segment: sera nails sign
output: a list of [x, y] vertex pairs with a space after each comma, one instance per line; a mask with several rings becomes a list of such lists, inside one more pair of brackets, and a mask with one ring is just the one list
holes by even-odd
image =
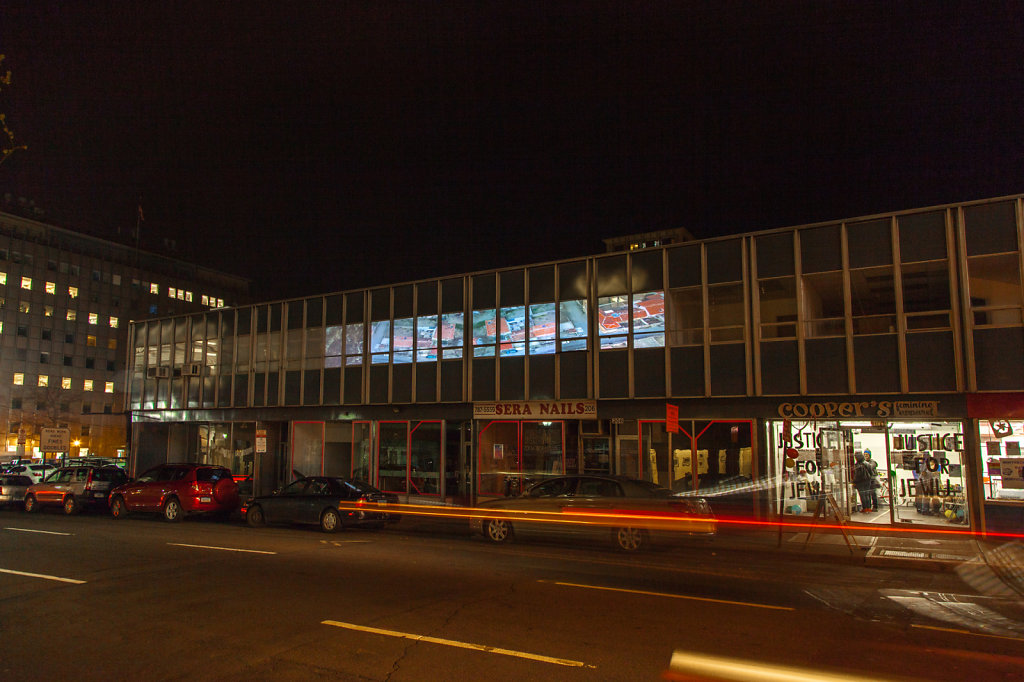
[[597, 418], [597, 405], [595, 400], [577, 400], [575, 401], [509, 401], [473, 403], [473, 419], [533, 419], [550, 420], [563, 419], [592, 420]]

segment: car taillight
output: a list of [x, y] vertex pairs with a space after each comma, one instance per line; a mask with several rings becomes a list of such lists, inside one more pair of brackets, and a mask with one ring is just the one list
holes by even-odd
[[91, 487], [93, 480], [93, 471], [89, 470], [85, 486], [83, 491], [87, 493], [91, 491]]

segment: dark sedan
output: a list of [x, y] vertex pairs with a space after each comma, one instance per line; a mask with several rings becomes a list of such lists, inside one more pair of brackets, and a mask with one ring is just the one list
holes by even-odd
[[322, 531], [330, 533], [351, 526], [364, 526], [383, 527], [398, 520], [399, 515], [380, 510], [398, 502], [397, 495], [385, 493], [361, 480], [336, 477], [303, 477], [270, 495], [251, 498], [246, 505], [245, 514], [248, 525], [256, 527], [269, 523], [282, 524], [302, 524], [319, 525]]

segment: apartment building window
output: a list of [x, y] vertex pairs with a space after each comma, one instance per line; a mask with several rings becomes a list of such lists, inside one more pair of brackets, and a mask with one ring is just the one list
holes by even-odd
[[50, 271], [56, 272], [58, 268], [58, 266], [57, 261], [53, 260], [48, 260], [47, 265], [47, 270]]
[[64, 366], [71, 367], [72, 365], [73, 360], [73, 356], [69, 355], [64, 355], [63, 360], [63, 362]]
[[85, 379], [83, 382], [83, 391], [93, 391], [93, 380], [89, 379]]
[[179, 300], [184, 300], [184, 290], [178, 289], [176, 298]]
[[103, 411], [103, 413], [108, 415], [113, 413], [112, 412], [112, 405], [110, 404], [104, 404]]
[[107, 393], [113, 393], [114, 389], [114, 382], [110, 381], [106, 381], [104, 385], [104, 392]]
[[193, 293], [190, 291], [186, 291], [185, 294], [185, 301], [188, 302], [192, 302], [193, 300]]
[[93, 270], [92, 273], [92, 277], [93, 281], [99, 282], [102, 281], [102, 276], [100, 272], [101, 271]]
[[29, 313], [31, 309], [29, 302], [25, 301], [19, 301], [19, 312], [24, 313]]
[[51, 295], [55, 295], [56, 287], [56, 283], [48, 281], [45, 284], [45, 293]]
[[[70, 408], [70, 404], [67, 402], [61, 402], [59, 408], [61, 413], [65, 413], [69, 412]], [[62, 425], [62, 427], [66, 428], [66, 425]]]
[[33, 286], [32, 285], [32, 277], [23, 276], [21, 280], [21, 288], [27, 290], [32, 290]]
[[20, 386], [24, 384], [24, 373], [17, 372], [13, 374], [13, 379], [12, 384]]
[[210, 301], [209, 297], [206, 295], [202, 295], [201, 298], [201, 304], [205, 306], [205, 305], [209, 305], [209, 301]]
[[88, 324], [93, 325], [99, 324], [98, 323], [98, 314], [94, 313], [89, 313], [88, 316]]
[[76, 321], [77, 317], [77, 314], [75, 310], [68, 310], [66, 314], [66, 320], [69, 321]]
[[151, 283], [150, 286], [150, 293], [158, 295], [159, 293], [159, 285], [156, 283]]
[[116, 338], [110, 338], [107, 342], [107, 347], [112, 350], [116, 350], [117, 346], [117, 342]]
[[81, 435], [83, 436], [87, 436], [91, 435], [91, 426], [89, 425], [82, 425], [81, 428]]
[[107, 360], [106, 365], [107, 371], [115, 371], [116, 367], [116, 363], [111, 360]]
[[68, 286], [68, 294], [70, 298], [74, 299], [78, 297], [79, 293], [78, 288], [73, 286]]
[[85, 368], [88, 369], [94, 369], [95, 362], [94, 358], [89, 357], [85, 359]]
[[170, 298], [174, 298], [176, 297], [177, 289], [173, 287], [168, 287], [168, 297]]
[[11, 409], [19, 410], [22, 409], [22, 398], [12, 398], [11, 403]]
[[112, 274], [111, 279], [113, 285], [116, 286], [120, 286], [121, 284], [121, 276], [118, 274]]
[[41, 364], [49, 364], [49, 353], [43, 352], [41, 352], [40, 355], [40, 360], [39, 360]]
[[46, 402], [42, 400], [37, 400], [35, 408], [37, 412], [44, 412], [47, 408]]
[[7, 281], [7, 274], [4, 272], [0, 272], [0, 285], [6, 285]]
[[116, 317], [109, 317], [109, 326], [112, 328], [118, 328], [119, 324], [119, 319]]
[[72, 387], [72, 379], [68, 377], [62, 377], [61, 382], [61, 388], [65, 390], [70, 390]]
[[91, 408], [91, 404], [87, 402], [83, 402], [82, 407], [82, 414], [91, 414], [92, 410]]
[[94, 335], [87, 335], [87, 343], [86, 345], [90, 347], [95, 347], [97, 344], [97, 337]]
[[23, 325], [19, 325], [17, 328], [17, 336], [22, 337], [28, 337], [28, 330], [27, 326]]
[[48, 375], [39, 375], [37, 381], [37, 387], [48, 387]]
[[51, 340], [52, 336], [52, 330], [48, 329], [41, 329], [41, 339], [45, 341]]
[[44, 305], [44, 316], [47, 317], [52, 317], [54, 313], [54, 307], [51, 305]]
[[73, 344], [75, 341], [75, 337], [73, 333], [66, 333], [65, 336], [65, 343], [69, 344]]

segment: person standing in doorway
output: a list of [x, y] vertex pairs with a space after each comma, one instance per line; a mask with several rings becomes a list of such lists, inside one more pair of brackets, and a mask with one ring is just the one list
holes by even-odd
[[858, 493], [861, 503], [861, 512], [872, 512], [872, 507], [871, 496], [873, 493], [873, 480], [870, 467], [866, 464], [864, 455], [858, 451], [855, 455], [855, 464], [853, 468], [853, 484]]
[[870, 494], [872, 511], [878, 511], [878, 491], [881, 487], [881, 482], [878, 473], [878, 465], [873, 459], [870, 449], [864, 449], [865, 463], [871, 471], [872, 488]]

